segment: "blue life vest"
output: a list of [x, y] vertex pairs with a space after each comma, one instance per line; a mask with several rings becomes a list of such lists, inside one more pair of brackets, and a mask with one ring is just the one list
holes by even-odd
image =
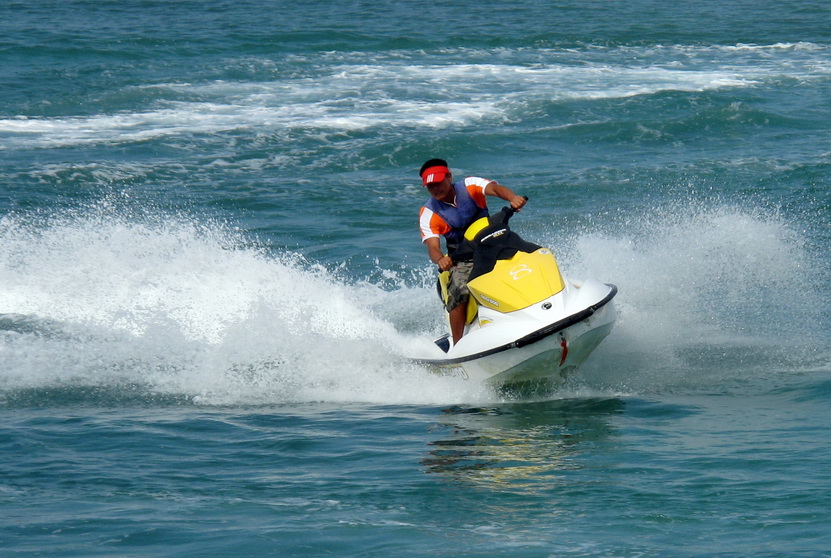
[[456, 202], [455, 206], [431, 198], [425, 206], [444, 219], [452, 230], [445, 235], [448, 253], [452, 258], [464, 238], [464, 233], [468, 226], [478, 219], [489, 215], [487, 208], [480, 208], [470, 195], [463, 181], [452, 183], [456, 193]]

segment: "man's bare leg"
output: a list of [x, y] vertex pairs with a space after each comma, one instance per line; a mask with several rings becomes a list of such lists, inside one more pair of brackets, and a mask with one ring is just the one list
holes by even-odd
[[467, 302], [460, 304], [449, 312], [449, 318], [451, 333], [454, 345], [461, 339], [464, 333], [467, 311]]

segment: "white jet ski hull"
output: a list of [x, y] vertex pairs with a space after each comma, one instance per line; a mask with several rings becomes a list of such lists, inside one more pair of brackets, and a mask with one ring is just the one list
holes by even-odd
[[494, 316], [494, 321], [489, 323], [488, 309], [480, 309], [479, 323], [484, 322], [482, 326], [474, 324], [456, 346], [452, 347], [442, 357], [419, 359], [421, 363], [430, 365], [437, 374], [456, 376], [473, 381], [503, 386], [545, 382], [552, 385], [561, 382], [570, 372], [581, 365], [598, 345], [612, 330], [616, 317], [616, 312], [612, 301], [618, 289], [614, 286], [590, 280], [580, 284], [569, 281], [565, 290], [532, 307], [510, 315]]

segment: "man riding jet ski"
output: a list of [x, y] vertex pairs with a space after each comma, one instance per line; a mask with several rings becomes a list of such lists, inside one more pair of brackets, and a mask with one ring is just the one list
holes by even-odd
[[[479, 218], [488, 216], [486, 195], [496, 196], [510, 203], [513, 209], [518, 210], [525, 205], [526, 199], [515, 194], [508, 188], [496, 182], [479, 177], [468, 177], [452, 183], [452, 175], [445, 160], [439, 159], [430, 159], [420, 168], [420, 177], [431, 198], [420, 210], [419, 219], [422, 241], [426, 245], [430, 259], [444, 272], [449, 272], [449, 296], [446, 302], [446, 308], [449, 314], [451, 332], [454, 343], [458, 342], [463, 334], [469, 294], [466, 286], [471, 269], [470, 257], [460, 257], [457, 251], [467, 227]], [[444, 235], [447, 247], [447, 255], [442, 252], [439, 237]]]
[[[484, 215], [475, 220], [453, 244], [453, 256], [467, 262], [470, 299], [462, 316], [462, 334], [457, 337], [453, 329], [453, 306], [448, 301], [451, 297], [452, 274], [442, 269], [438, 287], [446, 306], [448, 322], [453, 333], [437, 340], [432, 354], [419, 358], [417, 362], [434, 366], [439, 373], [459, 375], [469, 379], [500, 384], [517, 384], [542, 380], [561, 380], [567, 372], [581, 364], [611, 330], [615, 320], [615, 309], [611, 302], [618, 288], [591, 279], [580, 282], [563, 278], [553, 255], [549, 250], [525, 241], [509, 229], [508, 221], [517, 210], [512, 206], [504, 209], [490, 218]], [[422, 177], [426, 185], [429, 172], [424, 172]], [[438, 262], [431, 249], [431, 260]]]

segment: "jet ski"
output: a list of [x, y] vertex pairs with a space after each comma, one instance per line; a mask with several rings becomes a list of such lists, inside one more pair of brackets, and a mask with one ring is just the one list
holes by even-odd
[[[455, 346], [449, 334], [435, 340], [432, 354], [415, 360], [440, 374], [457, 376], [474, 381], [506, 386], [561, 382], [569, 372], [577, 368], [612, 330], [616, 317], [613, 301], [618, 287], [592, 279], [577, 281], [563, 276], [551, 250], [526, 241], [508, 227], [508, 222], [515, 212], [510, 206], [497, 213], [478, 220], [468, 227], [460, 250], [474, 261], [468, 285], [471, 294], [464, 334]], [[449, 271], [439, 275], [438, 289], [442, 300], [446, 299]]]

